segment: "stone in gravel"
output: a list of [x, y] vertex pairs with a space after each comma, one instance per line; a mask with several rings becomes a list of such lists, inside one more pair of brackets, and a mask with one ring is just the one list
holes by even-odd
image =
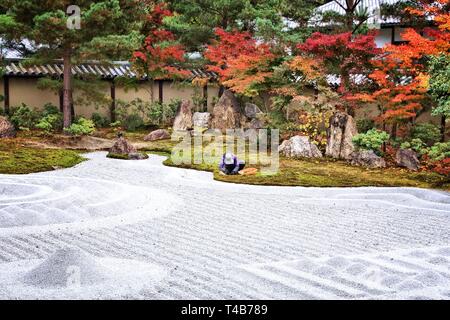
[[148, 158], [148, 156], [137, 152], [136, 148], [123, 137], [119, 137], [118, 139], [110, 150], [107, 156], [108, 158], [128, 160], [143, 160]]
[[136, 153], [137, 151], [135, 147], [123, 137], [119, 137], [110, 150], [111, 155], [112, 154], [121, 155], [127, 155], [131, 153]]
[[386, 167], [386, 163], [384, 159], [375, 154], [375, 152], [371, 150], [364, 150], [352, 153], [351, 158], [351, 164], [357, 166], [362, 166], [370, 168], [382, 168]]
[[0, 116], [0, 138], [12, 138], [16, 137], [16, 132], [13, 125], [11, 123], [8, 119], [2, 116]]
[[417, 154], [415, 151], [408, 149], [399, 149], [396, 154], [396, 161], [397, 165], [401, 167], [405, 167], [410, 170], [416, 171], [418, 170], [420, 165], [420, 161], [418, 159]]
[[141, 153], [129, 153], [128, 155], [128, 159], [131, 160], [143, 160], [148, 159], [148, 155]]
[[244, 112], [245, 116], [249, 119], [256, 119], [257, 115], [261, 113], [263, 113], [262, 112], [258, 106], [254, 104], [250, 103], [246, 103]]
[[355, 122], [353, 117], [343, 112], [336, 112], [330, 119], [330, 126], [328, 130], [328, 139], [326, 151], [326, 155], [333, 158], [344, 159], [350, 159], [353, 152], [354, 152], [355, 148], [353, 144], [352, 139], [357, 134], [357, 130]]
[[322, 154], [316, 145], [311, 142], [308, 137], [304, 136], [295, 136], [287, 140], [283, 141], [283, 142], [279, 147], [279, 151], [283, 156], [291, 158], [321, 158]]
[[173, 130], [176, 131], [180, 131], [189, 130], [193, 129], [193, 127], [192, 116], [193, 118], [192, 109], [190, 102], [184, 99], [181, 103], [174, 120], [173, 126]]
[[163, 129], [159, 129], [154, 131], [153, 131], [150, 133], [145, 137], [144, 136], [144, 141], [154, 141], [161, 140], [170, 139], [171, 137], [170, 133], [167, 130]]
[[230, 90], [226, 90], [215, 106], [213, 110], [211, 127], [214, 129], [220, 129], [223, 133], [227, 129], [233, 129], [240, 128], [243, 121], [243, 118], [238, 101], [234, 94]]
[[95, 258], [84, 252], [79, 249], [71, 248], [65, 248], [57, 251], [34, 269], [27, 273], [22, 280], [26, 284], [42, 288], [51, 288], [66, 287], [84, 285], [92, 285], [100, 283], [110, 278], [110, 270], [96, 262]]

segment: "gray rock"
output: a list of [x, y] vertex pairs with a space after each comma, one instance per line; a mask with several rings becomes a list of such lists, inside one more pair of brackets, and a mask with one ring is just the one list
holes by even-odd
[[211, 118], [211, 114], [207, 112], [202, 112], [204, 113], [199, 112], [195, 112], [192, 119], [194, 129], [198, 129], [198, 128], [202, 129], [206, 129], [210, 127]]
[[14, 127], [11, 123], [6, 117], [0, 116], [0, 138], [12, 138], [16, 137], [16, 132]]
[[420, 165], [420, 161], [418, 159], [417, 154], [415, 151], [408, 149], [399, 149], [396, 154], [396, 163], [401, 167], [405, 167], [409, 169], [410, 170], [416, 171], [418, 170]]
[[328, 140], [326, 150], [326, 154], [327, 156], [339, 159], [351, 159], [351, 155], [355, 150], [352, 140], [355, 135], [357, 135], [357, 130], [355, 122], [352, 116], [342, 112], [336, 112], [330, 119], [330, 127], [328, 131]]
[[170, 139], [171, 137], [170, 133], [167, 130], [163, 129], [160, 129], [153, 131], [145, 137], [144, 136], [144, 141], [155, 141], [159, 140]]
[[214, 129], [218, 129], [224, 132], [228, 129], [233, 129], [240, 128], [243, 121], [243, 117], [240, 110], [239, 104], [234, 94], [230, 90], [225, 90], [225, 91], [220, 99], [213, 109], [211, 127]]
[[266, 127], [266, 123], [262, 120], [255, 118], [256, 119], [252, 119], [250, 122], [246, 123], [245, 127], [248, 129], [261, 129]]
[[178, 131], [191, 130], [193, 127], [192, 116], [193, 118], [192, 109], [190, 102], [184, 99], [181, 103], [176, 115], [175, 120], [174, 118], [173, 129], [174, 131]]
[[304, 136], [295, 136], [287, 140], [283, 141], [283, 142], [279, 147], [279, 152], [286, 157], [293, 158], [320, 158], [323, 156], [317, 146], [310, 141], [308, 137]]
[[122, 155], [126, 155], [132, 153], [137, 153], [137, 152], [136, 148], [123, 137], [119, 137], [112, 147], [109, 151], [111, 154]]
[[356, 152], [352, 153], [351, 158], [351, 163], [352, 165], [368, 167], [369, 168], [382, 168], [386, 167], [386, 163], [384, 159], [375, 154], [375, 152], [371, 150], [363, 150]]
[[244, 112], [245, 116], [249, 119], [254, 119], [256, 118], [258, 114], [262, 113], [262, 112], [258, 106], [254, 104], [250, 103], [246, 103]]
[[148, 155], [147, 154], [139, 153], [131, 153], [129, 154], [128, 155], [128, 159], [131, 160], [143, 160], [148, 159]]

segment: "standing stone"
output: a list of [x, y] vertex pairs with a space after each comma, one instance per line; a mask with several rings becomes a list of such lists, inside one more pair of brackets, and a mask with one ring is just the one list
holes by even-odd
[[283, 141], [283, 142], [279, 147], [279, 152], [286, 157], [293, 158], [320, 158], [323, 156], [317, 146], [310, 141], [308, 137], [304, 136], [295, 136], [287, 140]]
[[351, 163], [352, 165], [368, 167], [369, 168], [382, 168], [386, 167], [386, 163], [384, 159], [375, 154], [376, 153], [372, 150], [363, 150], [356, 152], [352, 153], [351, 158]]
[[408, 149], [399, 149], [396, 154], [396, 163], [401, 167], [405, 167], [411, 170], [415, 171], [419, 170], [420, 162], [415, 151]]
[[195, 112], [192, 119], [194, 129], [208, 129], [210, 125], [211, 118], [211, 114], [207, 112], [202, 113], [200, 112]]
[[174, 131], [178, 131], [191, 130], [193, 127], [192, 116], [193, 118], [192, 109], [190, 102], [184, 99], [181, 103], [174, 120], [173, 129]]
[[221, 97], [218, 102], [214, 107], [212, 117], [213, 117], [211, 125], [213, 129], [220, 129], [223, 133], [227, 129], [233, 129], [240, 128], [243, 120], [242, 113], [241, 115], [239, 104], [236, 98], [232, 92], [228, 90], [226, 90]]
[[13, 125], [8, 121], [8, 119], [2, 116], [0, 116], [0, 138], [12, 138], [16, 137], [16, 132]]
[[112, 154], [119, 155], [127, 155], [131, 153], [137, 153], [137, 152], [136, 148], [123, 137], [122, 136], [117, 139], [117, 140], [112, 147], [109, 152]]
[[330, 127], [328, 133], [328, 141], [326, 149], [326, 155], [333, 158], [350, 159], [352, 154], [356, 150], [351, 139], [357, 134], [357, 130], [355, 122], [352, 116], [342, 112], [336, 112], [330, 119]]
[[170, 139], [171, 137], [170, 133], [167, 130], [163, 129], [160, 129], [156, 130], [151, 132], [151, 133], [144, 137], [144, 141], [155, 141], [159, 140]]
[[251, 120], [252, 119], [256, 119], [257, 115], [261, 113], [263, 113], [262, 112], [258, 106], [254, 104], [250, 103], [246, 103], [244, 113], [247, 118]]

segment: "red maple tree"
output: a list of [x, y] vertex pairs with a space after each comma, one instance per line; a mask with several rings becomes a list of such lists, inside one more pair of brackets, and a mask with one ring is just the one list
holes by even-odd
[[183, 48], [180, 44], [176, 43], [176, 39], [174, 34], [163, 27], [163, 19], [173, 15], [171, 11], [167, 9], [166, 3], [155, 4], [153, 10], [147, 15], [147, 22], [143, 29], [149, 34], [145, 39], [142, 47], [133, 54], [133, 60], [138, 69], [142, 71], [153, 79], [179, 78], [183, 78], [191, 74], [187, 71], [176, 65], [185, 61], [185, 52]]
[[350, 113], [355, 106], [351, 98], [356, 89], [361, 86], [360, 81], [364, 80], [364, 76], [369, 74], [372, 69], [371, 60], [379, 54], [380, 50], [376, 47], [375, 40], [376, 32], [371, 32], [366, 35], [354, 35], [350, 32], [329, 35], [316, 32], [303, 43], [298, 45], [297, 47], [301, 55], [311, 56], [318, 61], [323, 64], [325, 72], [331, 75], [335, 75], [339, 77], [339, 84], [338, 91], [347, 102], [347, 107]]
[[240, 32], [236, 30], [229, 32], [219, 28], [216, 31], [217, 40], [207, 47], [205, 55], [209, 62], [207, 66], [208, 70], [218, 73], [221, 84], [235, 92], [249, 96], [256, 96], [266, 81], [272, 74], [272, 67], [274, 60], [278, 57], [272, 51], [270, 45], [263, 43], [259, 43], [247, 32]]

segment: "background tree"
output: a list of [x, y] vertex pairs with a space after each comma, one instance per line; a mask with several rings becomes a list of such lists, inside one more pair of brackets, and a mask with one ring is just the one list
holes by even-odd
[[[150, 77], [151, 81], [172, 78], [184, 78], [188, 76], [189, 72], [183, 69], [182, 65], [185, 60], [185, 52], [183, 46], [176, 41], [175, 35], [171, 32], [165, 29], [164, 24], [164, 19], [173, 15], [165, 3], [161, 3], [154, 6], [154, 7], [147, 17], [147, 21], [143, 30], [146, 36], [141, 47], [133, 53], [133, 57], [132, 61], [135, 69], [141, 75]], [[152, 102], [153, 100], [153, 84], [151, 87]]]
[[91, 59], [102, 60], [106, 61], [110, 59], [129, 59], [133, 50], [137, 49], [142, 40], [140, 33], [145, 16], [149, 9], [150, 1], [121, 0], [90, 1], [86, 0], [76, 1], [81, 11], [80, 29], [74, 29], [68, 28], [68, 21], [67, 8], [74, 2], [67, 0], [43, 1], [13, 0], [0, 0], [0, 6], [7, 9], [6, 13], [0, 15], [0, 36], [14, 49], [21, 51], [31, 58], [30, 63], [43, 63], [62, 58], [64, 66], [63, 87], [63, 100], [64, 128], [70, 127], [71, 122], [72, 86], [72, 79], [71, 68], [74, 63]]
[[323, 64], [325, 73], [331, 76], [336, 75], [339, 79], [338, 93], [345, 99], [347, 111], [352, 114], [354, 110], [353, 99], [350, 99], [355, 92], [360, 90], [363, 84], [362, 82], [366, 76], [370, 74], [373, 68], [371, 60], [379, 54], [380, 50], [376, 47], [375, 40], [375, 33], [370, 33], [367, 35], [358, 35], [354, 36], [351, 32], [329, 35], [316, 32], [302, 44], [298, 45], [298, 50]]

